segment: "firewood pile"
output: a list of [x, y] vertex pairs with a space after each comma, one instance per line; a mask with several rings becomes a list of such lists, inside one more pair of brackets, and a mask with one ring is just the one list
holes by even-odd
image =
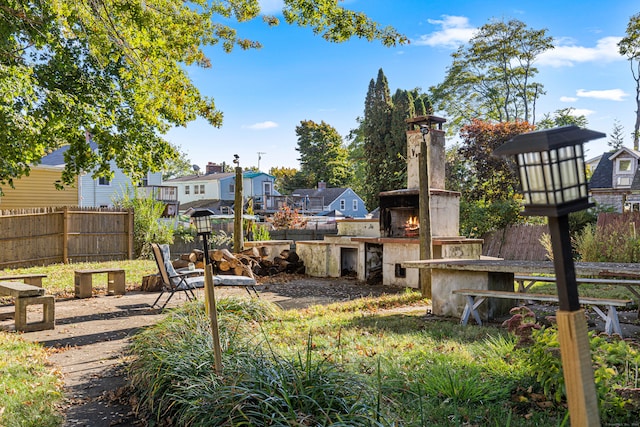
[[[250, 277], [261, 276], [269, 276], [281, 273], [298, 274], [304, 274], [305, 270], [304, 264], [295, 251], [289, 250], [284, 250], [275, 256], [271, 257], [270, 248], [265, 246], [249, 248], [239, 253], [233, 253], [226, 249], [220, 249], [210, 250], [208, 255], [214, 266], [215, 274], [241, 275]], [[185, 268], [192, 262], [196, 268], [204, 268], [204, 250], [193, 249], [190, 253], [181, 255], [178, 260], [173, 261], [174, 268]]]

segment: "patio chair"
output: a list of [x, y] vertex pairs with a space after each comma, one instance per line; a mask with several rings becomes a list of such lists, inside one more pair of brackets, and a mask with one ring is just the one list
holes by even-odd
[[193, 290], [197, 288], [204, 288], [204, 279], [203, 270], [177, 272], [171, 263], [169, 245], [165, 244], [160, 245], [153, 242], [152, 249], [162, 283], [162, 289], [160, 294], [152, 305], [152, 308], [156, 306], [165, 292], [170, 294], [159, 310], [162, 311], [176, 292], [183, 291], [189, 301], [196, 298]]

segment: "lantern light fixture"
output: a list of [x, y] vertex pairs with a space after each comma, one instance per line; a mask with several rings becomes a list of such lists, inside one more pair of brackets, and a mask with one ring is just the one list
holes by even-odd
[[572, 125], [531, 132], [516, 136], [494, 151], [496, 155], [514, 155], [517, 163], [524, 199], [524, 215], [536, 215], [557, 217], [594, 206], [588, 201], [588, 190], [585, 169], [583, 144], [590, 140], [605, 137], [604, 133], [588, 130]]
[[212, 227], [210, 217], [215, 213], [208, 209], [197, 209], [191, 216], [194, 225], [196, 229], [198, 235], [210, 235], [212, 232]]

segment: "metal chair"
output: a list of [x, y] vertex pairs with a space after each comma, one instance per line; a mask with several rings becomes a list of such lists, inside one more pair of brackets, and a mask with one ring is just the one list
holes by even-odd
[[[171, 263], [169, 245], [165, 244], [160, 245], [153, 242], [152, 248], [162, 283], [162, 289], [160, 294], [151, 307], [155, 307], [158, 303], [165, 292], [170, 294], [160, 309], [161, 312], [166, 306], [176, 292], [183, 291], [189, 301], [195, 299], [194, 289], [204, 287], [204, 279], [203, 270], [191, 271], [177, 272]], [[199, 275], [194, 277], [194, 273]]]

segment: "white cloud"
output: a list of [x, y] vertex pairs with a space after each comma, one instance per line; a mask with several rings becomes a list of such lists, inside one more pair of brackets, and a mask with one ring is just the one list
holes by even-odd
[[284, 4], [284, 0], [258, 0], [261, 10], [261, 14], [276, 14], [279, 12], [281, 12]]
[[570, 115], [575, 117], [584, 116], [586, 117], [595, 113], [595, 111], [587, 109], [577, 109], [573, 108], [567, 113]]
[[571, 41], [567, 39], [559, 39], [555, 40], [555, 48], [542, 53], [538, 56], [537, 63], [540, 65], [546, 65], [554, 67], [572, 66], [578, 63], [599, 61], [597, 62], [610, 62], [620, 60], [626, 60], [618, 52], [617, 44], [621, 38], [611, 36], [599, 39], [595, 47], [589, 47], [577, 46]]
[[623, 101], [626, 96], [629, 96], [624, 91], [620, 89], [600, 90], [594, 90], [588, 91], [583, 89], [579, 89], [575, 92], [578, 97], [599, 99], [617, 101]]
[[428, 23], [439, 26], [443, 29], [432, 33], [420, 36], [419, 39], [412, 42], [417, 45], [438, 46], [450, 48], [454, 49], [467, 42], [473, 35], [476, 29], [470, 26], [468, 17], [458, 16], [443, 15], [441, 20], [428, 19]]
[[561, 96], [560, 99], [561, 102], [574, 102], [578, 100], [579, 99], [575, 97]]
[[276, 122], [270, 121], [263, 121], [265, 122], [261, 122], [246, 126], [242, 127], [250, 129], [255, 130], [262, 130], [275, 128], [279, 126]]

